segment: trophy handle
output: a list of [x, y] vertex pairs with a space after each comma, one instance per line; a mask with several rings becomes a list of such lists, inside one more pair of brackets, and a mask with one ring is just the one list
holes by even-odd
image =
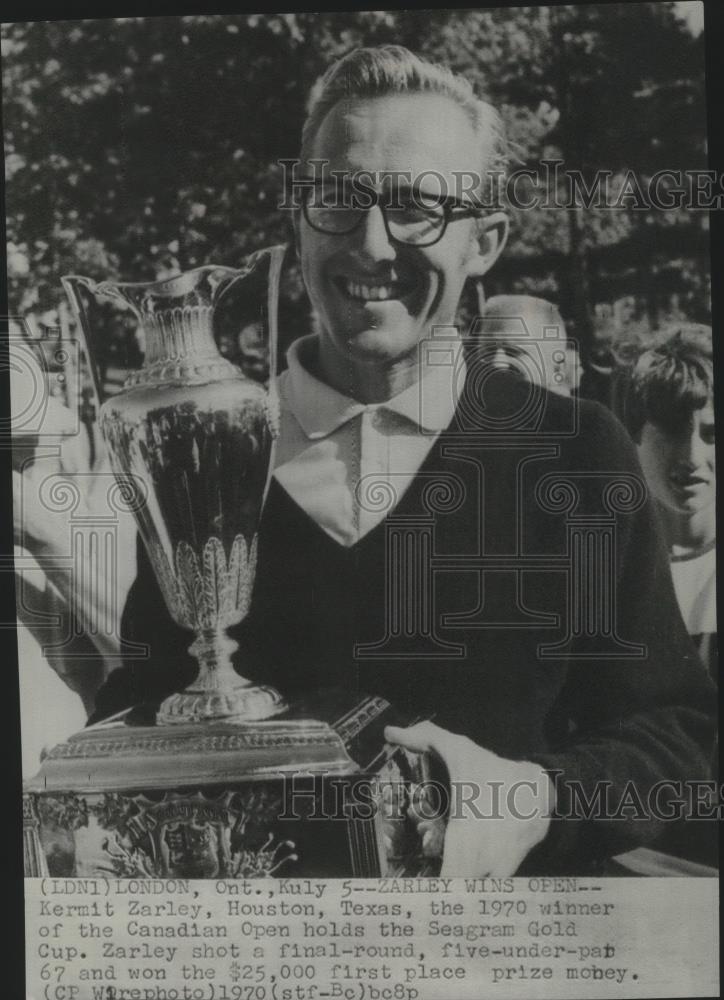
[[269, 339], [269, 360], [270, 382], [277, 374], [278, 342], [278, 305], [281, 274], [284, 257], [288, 248], [288, 244], [280, 244], [254, 252], [247, 259], [247, 267], [252, 270], [265, 255], [269, 255], [269, 273], [267, 291], [267, 308]]
[[267, 472], [262, 501], [262, 510], [265, 505], [274, 470], [276, 446], [276, 439], [279, 433], [280, 405], [277, 387], [278, 372], [277, 368], [278, 354], [278, 307], [281, 272], [287, 245], [277, 245], [269, 249], [270, 258], [269, 267], [267, 310], [269, 338], [269, 366], [268, 405], [274, 438], [271, 459]]
[[105, 398], [96, 362], [95, 353], [92, 349], [92, 336], [91, 327], [85, 304], [79, 292], [81, 288], [86, 289], [92, 297], [96, 296], [97, 283], [89, 278], [77, 275], [69, 275], [61, 277], [61, 283], [77, 320], [82, 347], [89, 365], [95, 398], [96, 414]]
[[[288, 244], [279, 244], [256, 251], [245, 258], [244, 269], [225, 286], [219, 295], [219, 299], [226, 295], [238, 281], [244, 280], [258, 265], [265, 257], [269, 257], [269, 270], [267, 282], [267, 327], [269, 366], [268, 409], [271, 428], [274, 439], [278, 436], [279, 412], [279, 400], [276, 386], [278, 358], [278, 312], [279, 292], [283, 262], [288, 248]], [[265, 503], [274, 470], [274, 442], [262, 498], [262, 507]]]
[[243, 270], [239, 271], [223, 288], [219, 293], [217, 301], [228, 294], [238, 282], [247, 278], [265, 257], [269, 257], [269, 271], [267, 283], [267, 322], [269, 361], [269, 372], [270, 384], [277, 374], [278, 344], [278, 310], [279, 292], [282, 267], [288, 244], [279, 244], [256, 251], [245, 258]]

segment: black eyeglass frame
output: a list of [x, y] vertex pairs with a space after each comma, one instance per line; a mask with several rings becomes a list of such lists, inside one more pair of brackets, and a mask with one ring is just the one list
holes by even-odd
[[312, 229], [325, 235], [336, 236], [347, 236], [359, 228], [367, 212], [374, 207], [380, 207], [387, 235], [390, 241], [400, 245], [426, 248], [434, 245], [443, 238], [450, 223], [463, 218], [483, 218], [484, 212], [482, 208], [471, 204], [467, 204], [452, 196], [436, 195], [427, 194], [414, 187], [410, 189], [412, 196], [421, 195], [443, 207], [442, 223], [439, 230], [432, 239], [420, 242], [401, 239], [393, 235], [387, 215], [388, 211], [394, 210], [395, 205], [385, 205], [382, 201], [390, 195], [366, 185], [357, 192], [371, 203], [363, 206], [341, 206], [358, 213], [358, 217], [349, 228], [342, 230], [330, 230], [319, 227], [309, 217], [309, 199], [314, 189], [323, 186], [330, 186], [326, 182], [310, 179], [299, 179], [305, 184], [304, 195], [302, 201], [302, 211], [306, 222]]

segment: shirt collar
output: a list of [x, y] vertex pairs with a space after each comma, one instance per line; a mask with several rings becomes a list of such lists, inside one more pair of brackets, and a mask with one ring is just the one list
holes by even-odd
[[326, 437], [347, 422], [366, 410], [385, 409], [401, 415], [421, 429], [430, 432], [440, 432], [450, 425], [457, 405], [459, 390], [463, 384], [465, 372], [462, 360], [456, 368], [449, 365], [429, 367], [420, 380], [387, 401], [377, 404], [366, 405], [339, 392], [310, 373], [302, 359], [317, 342], [317, 336], [313, 334], [294, 341], [286, 353], [288, 367], [282, 393], [293, 414], [308, 438], [315, 439]]

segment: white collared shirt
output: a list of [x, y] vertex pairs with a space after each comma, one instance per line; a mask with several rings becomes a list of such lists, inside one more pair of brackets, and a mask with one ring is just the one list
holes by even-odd
[[450, 425], [457, 403], [457, 388], [463, 384], [464, 373], [459, 366], [454, 374], [450, 366], [430, 367], [419, 381], [384, 403], [366, 405], [336, 391], [310, 373], [301, 360], [316, 341], [314, 335], [293, 342], [287, 354], [288, 368], [278, 379], [281, 408], [281, 433], [277, 442], [274, 476], [293, 499], [330, 536], [345, 547], [354, 544], [391, 512], [413, 479], [440, 433]]

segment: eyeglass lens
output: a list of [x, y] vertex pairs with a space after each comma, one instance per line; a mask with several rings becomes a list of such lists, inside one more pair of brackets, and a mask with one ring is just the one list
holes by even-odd
[[[420, 193], [399, 193], [394, 197], [381, 196], [376, 199], [385, 216], [390, 235], [397, 241], [416, 244], [438, 239], [447, 222], [444, 205], [438, 200], [426, 197]], [[330, 189], [320, 187], [312, 190], [305, 204], [305, 211], [308, 223], [315, 229], [330, 234], [347, 234], [359, 226], [370, 207], [370, 197], [350, 195]]]

